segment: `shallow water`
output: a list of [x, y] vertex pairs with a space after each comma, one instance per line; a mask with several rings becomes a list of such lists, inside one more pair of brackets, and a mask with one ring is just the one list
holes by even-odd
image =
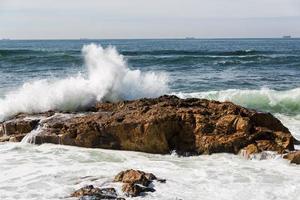
[[132, 168], [151, 172], [160, 177], [168, 179], [165, 184], [156, 182], [154, 184], [157, 191], [153, 193], [149, 193], [144, 197], [132, 199], [202, 199], [206, 200], [221, 199], [234, 199], [238, 200], [243, 199], [263, 200], [270, 199], [281, 199], [292, 200], [299, 199], [300, 193], [299, 189], [300, 175], [300, 170], [299, 166], [289, 164], [286, 160], [277, 157], [264, 160], [246, 160], [242, 157], [228, 154], [216, 154], [208, 156], [180, 157], [176, 155], [157, 155], [135, 152], [131, 152], [81, 148], [48, 144], [44, 144], [39, 146], [27, 144], [6, 143], [0, 145], [0, 152], [1, 156], [0, 163], [0, 199], [39, 199], [64, 199], [74, 190], [91, 183], [103, 187], [116, 186], [120, 191], [120, 184], [112, 183], [113, 178], [119, 171]]

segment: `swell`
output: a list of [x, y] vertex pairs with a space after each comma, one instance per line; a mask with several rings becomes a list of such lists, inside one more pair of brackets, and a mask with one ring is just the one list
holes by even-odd
[[233, 89], [217, 91], [200, 92], [188, 93], [172, 93], [182, 98], [203, 98], [221, 101], [230, 101], [243, 106], [250, 108], [256, 109], [260, 111], [275, 113], [280, 113], [288, 115], [300, 115], [300, 88], [297, 88], [289, 90], [280, 91], [264, 88], [257, 90], [249, 90]]
[[[165, 50], [154, 50], [152, 51], [120, 51], [121, 55], [127, 56], [128, 62], [135, 62], [159, 64], [188, 64], [207, 63], [211, 62], [213, 65], [228, 66], [226, 65], [253, 64], [264, 64], [268, 65], [271, 64], [300, 63], [300, 52], [296, 51], [265, 51], [249, 50], [227, 51], [205, 51]], [[23, 62], [27, 64], [44, 62], [42, 63], [60, 63], [65, 61], [68, 62], [73, 61], [81, 65], [82, 57], [79, 50], [59, 50], [61, 51], [44, 49], [0, 49], [0, 62], [6, 62], [14, 64], [19, 64]]]
[[74, 50], [58, 51], [54, 50], [38, 49], [0, 49], [0, 57], [10, 56], [23, 55], [35, 55], [39, 54], [41, 55], [49, 53], [57, 53], [61, 52], [76, 53], [80, 53], [80, 51]]
[[152, 56], [145, 56], [130, 57], [128, 58], [129, 62], [139, 64], [139, 63], [153, 65], [169, 65], [169, 68], [171, 68], [175, 65], [190, 66], [196, 64], [196, 65], [207, 64], [211, 66], [215, 65], [222, 66], [231, 66], [238, 65], [255, 66], [259, 64], [263, 65], [264, 67], [284, 64], [285, 65], [296, 65], [300, 63], [300, 56], [280, 55], [275, 56], [269, 55], [259, 55], [237, 56], [221, 56], [199, 55], [182, 55], [156, 56], [150, 55]]
[[[204, 55], [229, 56], [233, 56], [254, 55], [270, 54], [287, 53], [296, 53], [296, 54], [300, 53], [299, 51], [270, 51], [250, 50], [246, 50], [224, 51], [220, 51], [198, 50], [150, 50], [148, 51], [120, 51], [121, 54], [127, 56], [149, 55]], [[68, 50], [60, 51], [44, 49], [0, 49], [0, 55], [3, 56], [15, 55], [34, 54], [39, 54], [52, 53], [63, 52], [75, 54], [80, 54], [80, 50]]]
[[275, 52], [271, 51], [264, 51], [248, 50], [228, 51], [195, 51], [175, 50], [155, 50], [153, 51], [123, 51], [122, 54], [125, 55], [133, 56], [142, 55], [207, 55], [226, 56], [238, 56], [247, 55], [266, 54], [271, 54]]
[[124, 55], [131, 56], [150, 55], [157, 56], [162, 55], [166, 56], [171, 55], [182, 55], [209, 56], [249, 56], [254, 55], [252, 56], [259, 55], [266, 55], [281, 54], [285, 54], [289, 55], [292, 54], [299, 55], [300, 51], [298, 50], [275, 51], [271, 51], [251, 50], [242, 50], [228, 51], [230, 50], [221, 51], [197, 50], [155, 50], [151, 51], [122, 51], [121, 53]]

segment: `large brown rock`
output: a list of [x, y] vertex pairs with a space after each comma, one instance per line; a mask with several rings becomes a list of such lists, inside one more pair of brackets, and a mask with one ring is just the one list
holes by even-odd
[[[54, 115], [43, 121], [41, 133], [37, 137], [35, 141], [38, 143], [42, 143], [46, 142], [85, 147], [114, 149], [138, 151], [165, 154], [175, 150], [179, 153], [208, 154], [223, 152], [238, 154], [242, 149], [251, 146], [251, 151], [258, 152], [267, 150], [282, 153], [287, 151], [294, 150], [293, 138], [288, 129], [282, 125], [282, 123], [271, 114], [259, 112], [242, 107], [229, 102], [221, 102], [195, 98], [189, 99], [180, 99], [174, 96], [161, 96], [163, 97], [152, 99], [143, 99], [131, 101], [125, 101], [117, 103], [98, 103], [92, 110], [96, 112], [88, 112], [84, 114], [69, 114], [64, 118], [64, 114]], [[22, 120], [19, 116], [18, 120]]]

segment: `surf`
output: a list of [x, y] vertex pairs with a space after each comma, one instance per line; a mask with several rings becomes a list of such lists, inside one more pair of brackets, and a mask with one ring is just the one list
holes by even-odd
[[156, 97], [168, 92], [168, 76], [164, 73], [154, 72], [150, 71], [144, 72], [140, 70], [131, 70], [128, 65], [125, 58], [112, 46], [105, 48], [95, 44], [89, 44], [82, 47], [82, 54], [84, 58], [85, 73], [80, 73], [76, 76], [72, 76], [62, 79], [54, 80], [44, 79], [31, 82], [27, 82], [17, 89], [6, 94], [0, 101], [0, 121], [6, 120], [10, 117], [19, 113], [33, 113], [44, 112], [49, 110], [70, 111], [75, 111], [85, 109], [98, 101], [109, 101], [113, 102], [121, 100], [128, 100], [146, 97]]

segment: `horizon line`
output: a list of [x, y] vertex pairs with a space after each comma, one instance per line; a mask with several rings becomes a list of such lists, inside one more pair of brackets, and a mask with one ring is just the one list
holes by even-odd
[[[86, 37], [78, 38], [12, 38], [6, 37], [0, 38], [0, 41], [10, 41], [25, 40], [205, 40], [224, 39], [287, 39], [285, 40], [292, 39], [300, 39], [300, 36], [290, 36], [290, 38], [283, 38], [286, 36], [270, 37], [196, 37], [188, 36], [186, 37], [169, 37], [145, 38], [90, 38]], [[285, 35], [288, 36], [290, 35]]]

